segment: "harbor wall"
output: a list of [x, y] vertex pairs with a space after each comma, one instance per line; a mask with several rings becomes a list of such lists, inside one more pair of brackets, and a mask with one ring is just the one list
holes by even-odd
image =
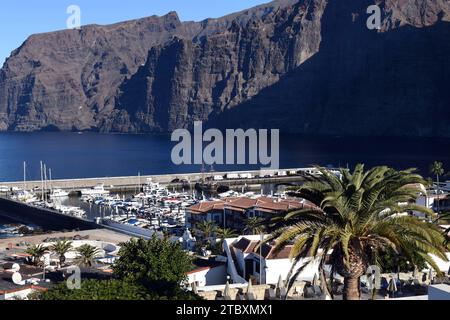
[[[222, 185], [235, 186], [257, 184], [280, 183], [291, 183], [302, 179], [302, 175], [290, 176], [288, 172], [311, 172], [315, 168], [295, 168], [291, 169], [269, 170], [254, 170], [225, 172], [203, 173], [185, 173], [158, 175], [119, 177], [105, 177], [77, 179], [64, 179], [51, 181], [51, 183], [47, 182], [47, 188], [53, 187], [61, 188], [70, 191], [78, 191], [85, 188], [91, 188], [99, 184], [103, 184], [107, 190], [118, 190], [122, 189], [127, 190], [135, 188], [139, 185], [144, 185], [149, 178], [153, 182], [157, 182], [163, 185], [178, 186], [178, 183], [171, 183], [176, 179], [185, 180], [193, 185], [201, 180], [205, 176], [216, 176], [237, 175], [246, 173], [250, 174], [253, 178], [237, 179], [227, 179], [216, 182]], [[27, 181], [26, 183], [22, 182], [0, 182], [2, 186], [23, 188], [25, 184], [26, 189], [42, 189], [42, 181]]]
[[3, 216], [20, 223], [37, 225], [46, 231], [78, 230], [86, 230], [97, 229], [100, 227], [93, 222], [76, 218], [71, 216], [61, 214], [57, 212], [42, 208], [33, 207], [23, 203], [1, 197], [0, 198], [0, 216]]

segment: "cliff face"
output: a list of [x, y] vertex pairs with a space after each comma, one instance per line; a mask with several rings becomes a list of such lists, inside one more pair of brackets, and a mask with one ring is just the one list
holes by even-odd
[[254, 127], [281, 128], [289, 131], [307, 134], [336, 135], [393, 136], [421, 136], [450, 137], [450, 91], [446, 88], [450, 80], [450, 27], [449, 2], [437, 1], [386, 1], [379, 4], [383, 9], [383, 22], [380, 33], [366, 29], [366, 10], [371, 1], [330, 1], [322, 18], [322, 41], [319, 52], [271, 86], [262, 90], [257, 96], [229, 111], [217, 116], [213, 122], [217, 127], [224, 123], [239, 127]]
[[88, 26], [78, 30], [70, 30], [30, 36], [21, 47], [14, 51], [3, 67], [0, 73], [0, 130], [30, 131], [50, 127], [66, 130], [76, 129], [81, 130], [95, 128], [98, 122], [97, 118], [114, 110], [113, 98], [117, 89], [127, 76], [134, 74], [139, 66], [145, 63], [148, 51], [151, 47], [166, 42], [175, 34], [190, 36], [195, 30], [195, 24], [181, 24], [175, 12], [161, 18], [154, 17], [107, 26]]
[[[311, 1], [307, 8], [302, 2], [276, 10], [270, 9], [264, 15], [256, 17], [244, 22], [234, 18], [226, 30], [208, 36], [191, 39], [177, 38], [164, 46], [154, 47], [150, 52], [146, 64], [128, 81], [123, 84], [119, 98], [119, 109], [131, 115], [129, 125], [132, 130], [143, 131], [154, 129], [165, 131], [187, 126], [194, 121], [207, 119], [226, 110], [234, 107], [258, 94], [261, 90], [279, 81], [283, 75], [299, 66], [319, 50], [321, 37], [320, 32], [320, 23], [325, 1]], [[124, 122], [110, 124], [113, 129], [123, 128]]]
[[194, 120], [209, 121], [211, 126], [276, 127], [309, 134], [420, 135], [450, 136], [450, 90], [445, 88], [450, 79], [450, 30], [450, 2], [446, 0], [393, 0], [377, 1], [383, 12], [381, 31], [371, 31], [366, 28], [366, 8], [375, 1], [325, 0], [280, 0], [218, 19], [211, 19], [200, 22], [180, 22], [175, 13], [107, 26], [87, 26], [79, 30], [69, 30], [32, 36], [10, 56], [0, 72], [0, 130], [29, 131], [47, 129], [72, 130], [98, 130], [106, 132], [165, 132], [190, 126]]

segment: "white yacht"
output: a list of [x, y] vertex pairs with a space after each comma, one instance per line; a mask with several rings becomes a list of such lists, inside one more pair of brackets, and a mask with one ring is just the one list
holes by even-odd
[[55, 189], [53, 189], [53, 191], [50, 196], [52, 198], [61, 198], [68, 197], [69, 195], [69, 193], [61, 189], [57, 188]]
[[100, 184], [90, 189], [85, 189], [81, 190], [82, 196], [104, 196], [109, 195], [110, 192], [104, 189], [104, 185], [102, 184]]

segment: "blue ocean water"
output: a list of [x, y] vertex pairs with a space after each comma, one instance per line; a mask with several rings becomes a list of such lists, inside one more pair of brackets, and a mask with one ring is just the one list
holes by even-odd
[[[84, 133], [38, 132], [40, 133], [0, 133], [0, 182], [23, 180], [23, 161], [27, 162], [27, 180], [40, 180], [40, 160], [44, 161], [51, 170], [53, 179], [122, 176], [135, 175], [139, 172], [143, 175], [173, 173], [201, 172], [201, 165], [174, 165], [171, 160], [171, 150], [176, 143], [170, 142], [170, 136], [162, 135], [131, 135]], [[423, 139], [401, 138], [392, 139], [380, 138], [313, 138], [294, 135], [281, 135], [280, 140], [280, 168], [304, 167], [315, 164], [326, 166], [352, 166], [360, 161], [368, 166], [381, 165], [389, 165], [399, 169], [414, 167], [419, 168], [422, 174], [427, 175], [429, 166], [433, 161], [438, 160], [450, 165], [450, 139]], [[260, 169], [256, 165], [222, 165], [213, 168], [218, 171]]]

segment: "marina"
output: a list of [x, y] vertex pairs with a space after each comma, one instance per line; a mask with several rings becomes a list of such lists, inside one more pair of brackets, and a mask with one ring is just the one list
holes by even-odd
[[283, 188], [302, 181], [304, 174], [313, 172], [315, 168], [295, 168], [297, 169], [235, 172], [206, 172], [190, 174], [109, 178], [66, 180], [45, 180], [46, 174], [42, 173], [43, 181], [28, 181], [9, 183], [4, 184], [3, 196], [7, 199], [22, 203], [31, 208], [42, 209], [83, 221], [94, 223], [100, 228], [104, 227], [109, 228], [129, 234], [151, 237], [155, 232], [165, 232], [172, 235], [181, 236], [186, 228], [186, 209], [200, 202], [233, 197], [258, 197], [265, 195], [276, 197], [281, 196], [276, 193], [279, 186]]

